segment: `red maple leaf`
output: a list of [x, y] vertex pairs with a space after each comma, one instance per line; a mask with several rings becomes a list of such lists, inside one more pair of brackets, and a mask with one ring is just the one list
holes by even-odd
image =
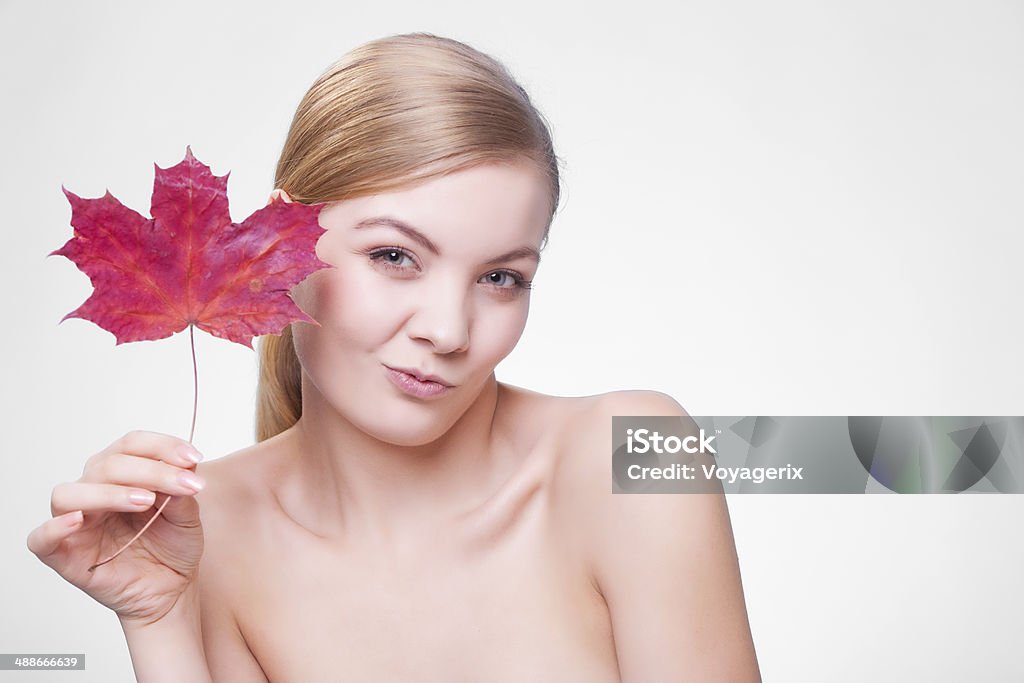
[[[150, 219], [122, 205], [109, 191], [97, 199], [82, 199], [61, 186], [72, 207], [73, 238], [48, 255], [65, 255], [90, 277], [95, 292], [80, 306], [63, 317], [90, 320], [115, 335], [117, 345], [128, 342], [163, 339], [188, 327], [191, 335], [195, 327], [253, 349], [251, 337], [269, 333], [278, 334], [291, 322], [318, 323], [299, 308], [288, 295], [290, 289], [314, 271], [332, 266], [317, 258], [314, 246], [325, 231], [317, 220], [323, 205], [286, 202], [278, 197], [237, 225], [230, 220], [226, 190], [228, 174], [217, 177], [187, 149], [184, 161], [165, 170], [156, 165]], [[90, 572], [118, 556], [156, 520], [173, 496], [167, 497], [149, 521], [114, 554], [88, 568]], [[193, 342], [193, 367], [196, 380], [190, 444], [194, 435], [198, 396], [195, 350]]]
[[98, 199], [84, 199], [61, 187], [72, 206], [72, 224], [76, 233], [64, 246], [48, 255], [65, 255], [87, 274], [96, 290], [83, 304], [63, 317], [87, 319], [116, 335], [116, 343], [162, 339], [193, 325], [211, 334], [252, 348], [251, 337], [269, 333], [278, 334], [291, 322], [318, 323], [299, 308], [288, 295], [289, 290], [313, 271], [332, 266], [317, 258], [314, 245], [325, 231], [317, 222], [322, 205], [283, 201], [278, 197], [237, 225], [230, 220], [226, 188], [228, 175], [216, 176], [187, 149], [184, 161], [165, 170], [156, 165], [150, 219], [123, 205], [108, 192]]

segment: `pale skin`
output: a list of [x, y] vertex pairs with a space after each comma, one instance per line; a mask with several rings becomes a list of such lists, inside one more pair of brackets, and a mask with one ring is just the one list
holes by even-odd
[[[725, 499], [720, 495], [611, 495], [609, 444], [610, 415], [686, 415], [675, 399], [655, 391], [622, 391], [583, 397], [549, 396], [497, 381], [493, 369], [516, 345], [526, 324], [530, 291], [515, 285], [538, 274], [536, 257], [550, 209], [545, 177], [527, 163], [481, 165], [394, 192], [329, 204], [322, 211], [318, 257], [336, 267], [316, 272], [292, 291], [292, 298], [321, 325], [295, 324], [292, 331], [302, 370], [302, 416], [296, 425], [269, 440], [194, 467], [205, 486], [197, 493], [172, 482], [192, 464], [181, 455], [188, 444], [164, 433], [132, 432], [91, 458], [80, 480], [54, 487], [51, 518], [29, 534], [28, 547], [61, 575], [119, 614], [139, 681], [588, 681], [760, 681]], [[159, 520], [128, 550], [90, 576], [84, 569], [116, 548], [153, 514], [149, 504], [128, 504], [127, 493], [136, 490], [176, 496]], [[385, 365], [436, 374], [452, 386], [443, 396], [427, 399], [404, 393], [387, 378]], [[376, 216], [399, 219], [425, 236], [439, 253], [392, 225], [354, 226]], [[85, 523], [75, 528], [63, 523], [76, 510], [85, 510]]]

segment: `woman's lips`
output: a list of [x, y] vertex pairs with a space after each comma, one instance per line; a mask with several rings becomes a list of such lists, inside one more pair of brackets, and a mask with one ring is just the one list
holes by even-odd
[[383, 366], [388, 377], [393, 384], [405, 393], [414, 397], [428, 399], [437, 398], [447, 393], [452, 388], [433, 381], [421, 381], [410, 374], [393, 369], [387, 366]]

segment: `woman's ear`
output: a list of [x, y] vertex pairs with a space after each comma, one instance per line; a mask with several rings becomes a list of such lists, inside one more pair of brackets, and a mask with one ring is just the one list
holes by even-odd
[[281, 197], [286, 203], [290, 203], [293, 201], [286, 191], [278, 188], [273, 190], [268, 199], [268, 204], [272, 202], [276, 197]]

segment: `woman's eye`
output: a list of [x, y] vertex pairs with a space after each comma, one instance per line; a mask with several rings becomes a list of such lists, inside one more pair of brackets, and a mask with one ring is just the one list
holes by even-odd
[[402, 268], [403, 259], [408, 259], [411, 263], [415, 263], [411, 257], [402, 249], [390, 247], [376, 250], [369, 253], [369, 258], [373, 261], [381, 261], [385, 266]]
[[[398, 247], [383, 247], [366, 252], [371, 261], [380, 264], [385, 268], [397, 271], [408, 271], [410, 266], [416, 266], [416, 261], [405, 249]], [[497, 270], [483, 276], [480, 281], [492, 286], [504, 294], [523, 291], [531, 288], [532, 281], [526, 279], [517, 273], [506, 270]]]
[[509, 286], [515, 286], [518, 284], [518, 280], [510, 273], [506, 271], [494, 271], [483, 278], [490, 284], [500, 287], [505, 288]]

